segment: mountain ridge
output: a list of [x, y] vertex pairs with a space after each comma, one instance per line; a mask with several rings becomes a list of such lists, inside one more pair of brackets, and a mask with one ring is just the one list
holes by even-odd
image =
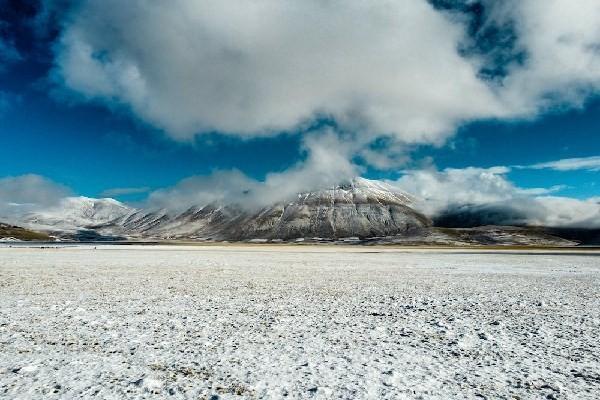
[[431, 226], [431, 220], [411, 207], [412, 201], [410, 196], [383, 184], [361, 178], [329, 189], [299, 193], [295, 199], [284, 202], [278, 202], [255, 209], [246, 207], [242, 204], [210, 204], [202, 206], [193, 206], [181, 213], [172, 216], [165, 210], [146, 212], [135, 212], [99, 227], [100, 231], [149, 237], [170, 238], [206, 238], [222, 240], [275, 239], [286, 240], [303, 237], [318, 237], [337, 238], [347, 236], [357, 236], [361, 237], [390, 235], [402, 233], [414, 227]]
[[584, 231], [579, 241], [579, 231], [532, 227], [497, 226], [487, 219], [481, 219], [481, 226], [472, 224], [444, 227], [440, 222], [452, 222], [456, 220], [436, 218], [435, 222], [415, 209], [418, 201], [411, 195], [398, 190], [385, 182], [356, 178], [330, 188], [301, 192], [291, 199], [257, 207], [241, 203], [214, 203], [192, 206], [177, 212], [161, 209], [147, 209], [131, 207], [116, 200], [107, 198], [99, 199], [84, 197], [64, 198], [61, 204], [51, 209], [26, 215], [22, 224], [25, 228], [46, 233], [62, 239], [91, 241], [104, 240], [182, 240], [205, 241], [295, 241], [304, 240], [318, 242], [347, 241], [369, 243], [431, 244], [467, 245], [472, 244], [524, 244], [570, 246], [580, 243], [597, 243], [598, 234]]

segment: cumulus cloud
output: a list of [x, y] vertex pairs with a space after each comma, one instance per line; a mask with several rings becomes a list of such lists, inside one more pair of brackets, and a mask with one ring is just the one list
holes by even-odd
[[557, 227], [600, 227], [600, 199], [594, 198], [582, 200], [551, 195], [564, 187], [556, 186], [549, 188], [521, 188], [510, 182], [506, 175], [511, 169], [506, 167], [480, 168], [471, 167], [463, 169], [447, 169], [440, 171], [434, 168], [408, 172], [392, 184], [400, 189], [416, 195], [419, 200], [417, 205], [425, 214], [435, 217], [460, 216], [462, 224], [467, 220], [487, 224], [500, 224], [535, 225]]
[[502, 115], [502, 107], [486, 84], [477, 78], [477, 61], [460, 57], [457, 48], [465, 34], [463, 25], [447, 18], [423, 0], [366, 2], [309, 0], [298, 2], [228, 0], [179, 0], [163, 2], [109, 0], [104, 2], [84, 1], [68, 23], [57, 48], [55, 79], [86, 98], [125, 104], [138, 116], [178, 138], [188, 138], [199, 132], [216, 131], [244, 136], [269, 135], [292, 129], [320, 115], [333, 118], [341, 125], [366, 134], [390, 134], [406, 142], [438, 142], [451, 134], [456, 125], [465, 120]]
[[600, 3], [595, 0], [582, 0], [575, 2], [568, 0], [550, 0], [541, 2], [536, 0], [512, 0], [501, 2], [487, 0], [487, 4], [492, 10], [490, 18], [503, 23], [512, 23], [516, 31], [518, 47], [525, 52], [525, 61], [520, 65], [513, 65], [503, 84], [500, 94], [511, 111], [517, 115], [529, 114], [534, 115], [540, 111], [558, 105], [568, 105], [581, 106], [590, 95], [596, 93], [600, 88]]
[[59, 204], [60, 200], [72, 194], [69, 189], [46, 178], [38, 175], [29, 174], [20, 176], [0, 178], [0, 217], [5, 221], [15, 221], [25, 213], [33, 211], [46, 209]]
[[577, 170], [600, 171], [600, 156], [590, 156], [592, 157], [570, 158], [557, 160], [553, 161], [534, 164], [526, 166], [516, 166], [520, 169], [549, 169], [559, 171], [573, 171]]
[[301, 192], [321, 189], [334, 186], [345, 180], [349, 180], [362, 172], [362, 168], [349, 161], [349, 155], [353, 150], [353, 142], [347, 142], [331, 131], [325, 131], [307, 137], [304, 143], [305, 159], [285, 171], [268, 173], [263, 180], [254, 179], [237, 170], [227, 171], [216, 171], [210, 175], [188, 177], [172, 187], [157, 190], [150, 193], [146, 206], [150, 208], [160, 208], [178, 212], [193, 206], [201, 206], [213, 203], [220, 204], [237, 204], [243, 207], [256, 208], [293, 199]]
[[409, 171], [394, 183], [398, 188], [414, 195], [421, 199], [421, 208], [427, 215], [435, 215], [456, 205], [471, 204], [485, 204], [508, 201], [517, 196], [524, 196], [521, 190], [514, 186], [505, 176], [511, 169], [503, 166], [489, 168], [479, 168], [471, 167], [463, 169], [455, 169], [451, 168], [440, 171], [433, 167], [428, 169]]
[[528, 222], [531, 225], [558, 227], [600, 228], [600, 198], [593, 198], [582, 200], [564, 197], [557, 197], [548, 196], [535, 198], [534, 206], [529, 209]]
[[240, 171], [234, 170], [230, 171], [216, 171], [210, 175], [189, 177], [180, 181], [175, 186], [159, 189], [149, 194], [145, 207], [151, 209], [156, 208], [174, 212], [181, 212], [193, 206], [202, 206], [214, 203], [219, 204], [232, 202], [234, 203], [241, 202], [247, 194], [256, 189], [258, 182], [248, 177]]

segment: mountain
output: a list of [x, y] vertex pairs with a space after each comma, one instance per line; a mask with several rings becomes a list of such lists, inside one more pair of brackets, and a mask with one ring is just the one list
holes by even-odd
[[26, 214], [23, 219], [23, 222], [26, 226], [46, 231], [69, 232], [89, 229], [93, 229], [95, 226], [104, 224], [131, 213], [136, 210], [116, 200], [107, 198], [100, 199], [96, 199], [85, 197], [69, 197], [62, 200], [58, 206], [45, 211]]
[[0, 223], [0, 242], [15, 241], [47, 241], [51, 239], [47, 234], [36, 232], [16, 226], [9, 224], [4, 223]]
[[470, 207], [453, 210], [436, 218], [435, 224], [427, 217], [414, 209], [415, 201], [412, 197], [383, 182], [358, 178], [330, 188], [300, 193], [293, 199], [257, 208], [241, 203], [195, 205], [182, 212], [159, 210], [136, 209], [112, 199], [95, 199], [83, 197], [65, 198], [60, 205], [46, 211], [27, 214], [21, 224], [27, 228], [43, 232], [61, 239], [82, 241], [121, 240], [162, 240], [166, 239], [232, 241], [298, 241], [321, 242], [467, 245], [518, 245], [571, 246], [581, 244], [598, 244], [600, 236], [597, 231], [583, 231], [575, 229], [557, 229], [542, 227], [517, 227], [493, 223], [497, 220], [508, 221], [518, 220], [518, 215], [494, 208], [474, 209]]
[[480, 231], [484, 228], [494, 227], [493, 231], [497, 231], [501, 228], [509, 228], [517, 225], [517, 230], [511, 229], [502, 236], [515, 240], [518, 234], [523, 237], [527, 237], [534, 241], [540, 240], [549, 242], [554, 238], [559, 238], [579, 245], [592, 246], [600, 246], [600, 228], [530, 226], [526, 224], [527, 216], [523, 211], [516, 208], [511, 204], [500, 204], [496, 203], [479, 205], [466, 204], [452, 207], [438, 214], [434, 219], [434, 225], [440, 229], [449, 228], [456, 234], [470, 232]]
[[309, 238], [316, 237], [334, 239], [348, 237], [369, 237], [386, 236], [402, 234], [412, 229], [430, 226], [431, 222], [428, 218], [411, 208], [413, 201], [409, 195], [402, 193], [383, 183], [360, 178], [356, 178], [347, 183], [323, 190], [301, 193], [291, 201], [273, 204], [256, 210], [241, 204], [213, 204], [191, 207], [183, 213], [172, 215], [164, 210], [150, 212], [138, 211], [126, 215], [97, 228], [101, 233], [145, 237], [174, 239], [178, 238], [228, 240], [271, 239], [289, 240], [299, 238]]

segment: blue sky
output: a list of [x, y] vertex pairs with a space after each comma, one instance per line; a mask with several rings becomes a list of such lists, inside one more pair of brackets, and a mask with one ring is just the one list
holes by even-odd
[[[259, 182], [274, 173], [283, 174], [315, 162], [317, 150], [330, 145], [320, 140], [326, 127], [337, 139], [329, 148], [330, 154], [342, 154], [348, 165], [343, 172], [330, 172], [334, 179], [355, 172], [370, 178], [398, 179], [408, 170], [431, 168], [438, 170], [538, 164], [564, 159], [600, 156], [600, 98], [597, 93], [600, 77], [568, 66], [556, 77], [556, 71], [526, 61], [556, 50], [544, 48], [532, 38], [519, 36], [519, 25], [534, 17], [527, 8], [503, 21], [481, 3], [411, 1], [410, 21], [421, 18], [432, 27], [401, 43], [401, 48], [418, 49], [418, 56], [390, 58], [388, 63], [399, 70], [382, 69], [370, 75], [370, 65], [361, 70], [362, 54], [347, 56], [356, 48], [385, 63], [389, 55], [371, 44], [380, 37], [404, 32], [392, 22], [372, 39], [359, 37], [347, 45], [319, 31], [314, 35], [325, 48], [298, 46], [298, 54], [284, 53], [295, 62], [270, 71], [272, 63], [248, 56], [238, 63], [217, 53], [195, 57], [194, 40], [185, 43], [183, 60], [172, 59], [182, 52], [168, 54], [170, 43], [180, 44], [176, 38], [138, 36], [136, 30], [144, 32], [154, 23], [139, 4], [122, 12], [137, 16], [139, 24], [130, 27], [115, 14], [85, 1], [2, 1], [0, 61], [0, 178], [36, 174], [71, 188], [73, 193], [94, 197], [111, 194], [122, 200], [140, 200], [156, 189], [170, 187], [187, 177], [234, 169]], [[552, 188], [552, 194], [582, 199], [600, 196], [598, 168], [582, 168], [560, 171], [555, 168], [512, 168], [502, 175], [519, 188]], [[325, 70], [315, 86], [309, 72], [323, 57], [330, 65], [341, 59], [360, 70], [338, 85], [319, 90], [347, 70]], [[211, 13], [198, 10], [198, 21], [219, 21], [222, 13], [233, 19], [242, 17], [226, 7], [211, 6]], [[400, 79], [392, 91], [377, 75], [424, 74], [423, 83]], [[305, 10], [306, 24], [319, 24], [323, 6], [312, 0]], [[428, 58], [442, 56], [449, 74], [436, 80], [439, 74]], [[378, 157], [403, 160], [389, 164], [369, 160], [364, 149], [375, 149]], [[193, 3], [184, 0], [158, 13], [170, 21], [177, 6], [186, 7]], [[272, 50], [260, 48], [261, 56], [281, 61], [280, 46]], [[354, 12], [343, 12], [338, 24], [340, 31], [353, 22]], [[203, 47], [220, 46], [219, 36], [230, 25], [224, 24]], [[294, 37], [295, 31], [275, 26], [269, 36]], [[346, 101], [344, 94], [357, 78], [365, 80], [352, 91], [352, 102]], [[78, 46], [83, 42], [91, 48], [89, 58], [79, 59]], [[239, 55], [259, 51], [248, 44], [239, 44]], [[144, 53], [149, 46], [166, 52], [163, 58]], [[315, 174], [331, 165], [323, 163], [305, 168]], [[223, 63], [219, 70], [235, 70], [230, 75], [210, 70], [213, 63]], [[480, 71], [451, 85], [475, 65]], [[386, 93], [385, 102], [367, 104], [380, 93]], [[590, 68], [597, 65], [597, 56], [589, 55]], [[204, 81], [222, 81], [218, 87], [207, 86]], [[405, 92], [413, 90], [416, 107]], [[358, 105], [360, 118], [350, 115]], [[201, 35], [193, 27], [186, 35]], [[207, 76], [196, 76], [198, 70], [207, 70]], [[441, 43], [432, 45], [428, 35]], [[556, 26], [568, 32], [571, 26]]]

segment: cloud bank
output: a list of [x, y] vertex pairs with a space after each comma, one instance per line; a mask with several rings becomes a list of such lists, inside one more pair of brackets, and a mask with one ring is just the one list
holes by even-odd
[[576, 2], [568, 0], [550, 0], [541, 2], [536, 0], [512, 0], [500, 2], [489, 0], [485, 1], [490, 10], [489, 21], [498, 24], [513, 24], [517, 38], [517, 47], [526, 54], [522, 65], [513, 65], [502, 83], [501, 95], [511, 111], [518, 115], [529, 113], [533, 115], [554, 106], [581, 106], [589, 96], [600, 90], [600, 3], [594, 0], [580, 0]]
[[[539, 188], [519, 188], [507, 178], [508, 167], [449, 169], [440, 171], [432, 167], [427, 169], [408, 171], [399, 180], [386, 182], [398, 190], [409, 193], [415, 200], [414, 207], [436, 220], [447, 222], [450, 218], [457, 226], [489, 224], [595, 228], [600, 228], [600, 198], [578, 199], [555, 196], [563, 187]], [[337, 176], [356, 173], [352, 164], [344, 164], [348, 171], [341, 170], [321, 165], [319, 154], [324, 149], [313, 149], [310, 153], [313, 158], [301, 163], [291, 170], [268, 175], [264, 182], [253, 179], [238, 171], [215, 171], [212, 175], [188, 177], [173, 186], [153, 191], [145, 202], [137, 205], [147, 209], [163, 209], [175, 213], [182, 212], [193, 206], [234, 204], [253, 209], [278, 202], [294, 200], [299, 192], [323, 189], [338, 184]], [[0, 221], [18, 223], [22, 216], [30, 212], [51, 210], [73, 194], [68, 188], [38, 175], [0, 178]], [[330, 176], [320, 174], [323, 167], [331, 172]]]
[[84, 1], [68, 23], [57, 48], [55, 78], [65, 86], [86, 98], [126, 105], [136, 115], [179, 139], [189, 138], [199, 132], [215, 131], [243, 136], [273, 135], [294, 129], [318, 116], [332, 117], [342, 128], [362, 132], [366, 135], [391, 135], [409, 143], [438, 142], [448, 136], [461, 121], [502, 115], [504, 109], [488, 86], [477, 77], [477, 60], [462, 58], [456, 48], [465, 36], [464, 26], [451, 20], [423, 0], [365, 2], [357, 0], [345, 1], [308, 0], [299, 2], [228, 0], [177, 0], [166, 2], [108, 0], [104, 2]]
[[200, 206], [212, 203], [234, 203], [249, 208], [258, 208], [276, 203], [295, 199], [298, 193], [326, 188], [337, 185], [342, 181], [360, 175], [363, 170], [348, 160], [353, 146], [342, 140], [334, 133], [330, 131], [307, 137], [304, 146], [306, 158], [285, 171], [270, 173], [261, 181], [249, 177], [237, 170], [227, 171], [217, 171], [207, 176], [195, 176], [184, 179], [174, 186], [151, 192], [147, 202], [147, 207], [164, 209], [179, 212], [193, 206]]
[[29, 174], [15, 177], [8, 177], [0, 178], [0, 216], [3, 222], [8, 221], [10, 222], [15, 221], [24, 214], [28, 212], [47, 209], [59, 204], [62, 199], [72, 194], [67, 187], [35, 174]]
[[593, 198], [582, 200], [552, 195], [555, 191], [559, 191], [562, 187], [524, 189], [517, 186], [508, 180], [506, 174], [511, 171], [509, 167], [471, 168], [461, 169], [446, 169], [442, 171], [433, 168], [425, 170], [411, 171], [393, 183], [397, 188], [417, 196], [420, 200], [417, 206], [426, 214], [435, 218], [453, 215], [463, 219], [463, 223], [468, 220], [481, 224], [530, 225], [535, 226], [600, 228], [600, 198]]

